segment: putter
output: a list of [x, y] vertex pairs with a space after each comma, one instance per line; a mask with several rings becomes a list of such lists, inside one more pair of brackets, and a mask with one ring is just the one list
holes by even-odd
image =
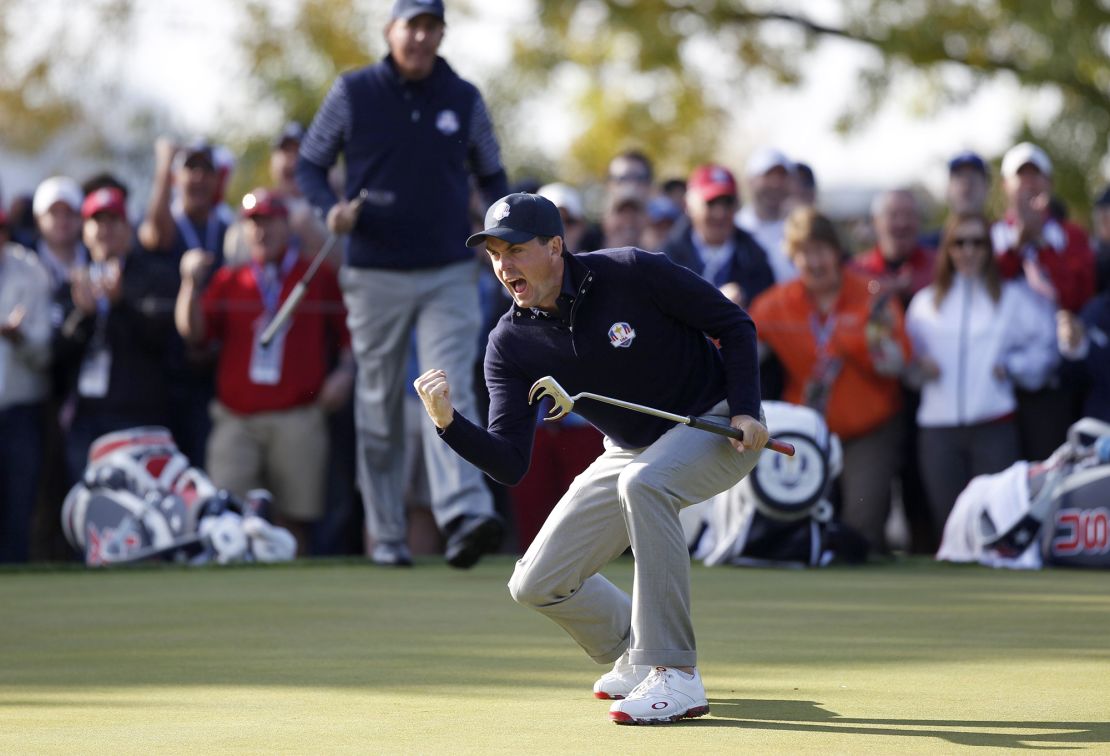
[[[268, 347], [280, 329], [290, 318], [306, 294], [308, 286], [324, 261], [331, 252], [341, 235], [331, 231], [310, 266], [283, 303], [277, 313], [264, 330], [260, 338], [260, 343], [263, 348]], [[353, 201], [357, 209], [369, 194], [364, 188]]]
[[[529, 405], [545, 396], [550, 397], [554, 403], [552, 408], [544, 419], [548, 421], [556, 421], [572, 410], [575, 402], [581, 399], [590, 399], [686, 425], [690, 427], [743, 441], [743, 432], [726, 424], [697, 417], [680, 415], [649, 407], [587, 392], [582, 392], [572, 396], [551, 376], [545, 376], [534, 383], [529, 392]], [[771, 438], [766, 447], [785, 456], [794, 456], [795, 449], [791, 444]]]

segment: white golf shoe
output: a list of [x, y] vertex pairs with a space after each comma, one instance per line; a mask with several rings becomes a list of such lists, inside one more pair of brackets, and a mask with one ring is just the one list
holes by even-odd
[[654, 667], [647, 676], [625, 699], [614, 702], [610, 709], [609, 718], [616, 723], [633, 725], [670, 723], [689, 718], [700, 717], [710, 712], [704, 686], [696, 668], [692, 679], [675, 669], [666, 667]]
[[618, 700], [626, 698], [636, 686], [640, 684], [652, 669], [647, 665], [632, 665], [628, 663], [628, 655], [627, 650], [615, 663], [611, 671], [604, 674], [596, 681], [593, 688], [594, 696], [599, 699], [612, 700]]

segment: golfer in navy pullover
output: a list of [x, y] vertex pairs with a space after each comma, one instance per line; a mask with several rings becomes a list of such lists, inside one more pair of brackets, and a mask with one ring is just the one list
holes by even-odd
[[[493, 204], [486, 216], [485, 230], [467, 240], [470, 247], [485, 241], [495, 271], [515, 301], [491, 334], [484, 362], [491, 399], [489, 427], [484, 430], [452, 408], [448, 375], [435, 368], [424, 373], [414, 384], [444, 441], [461, 456], [499, 480], [515, 484], [527, 471], [536, 416], [527, 392], [537, 379], [551, 375], [572, 394], [585, 390], [682, 414], [725, 418], [744, 431], [744, 443], [615, 407], [580, 399], [574, 409], [606, 434], [605, 451], [576, 481], [559, 502], [515, 570], [509, 586], [514, 599], [541, 612], [563, 627], [596, 662], [615, 664], [593, 687], [596, 697], [616, 699], [609, 717], [621, 724], [671, 722], [709, 712], [698, 670], [689, 604], [689, 556], [678, 514], [683, 507], [709, 498], [733, 486], [753, 468], [769, 437], [761, 417], [755, 329], [748, 315], [695, 274], [661, 256], [630, 247], [571, 256], [564, 251], [561, 217], [552, 202], [536, 195], [513, 193]], [[631, 598], [597, 572], [631, 545], [635, 558], [635, 582]]]

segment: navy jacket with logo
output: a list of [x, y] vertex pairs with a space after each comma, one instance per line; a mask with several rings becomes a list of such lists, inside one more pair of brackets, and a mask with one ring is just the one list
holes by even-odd
[[[456, 413], [441, 437], [460, 455], [499, 481], [515, 485], [528, 469], [537, 408], [528, 404], [528, 390], [537, 379], [551, 374], [571, 395], [586, 391], [684, 415], [702, 415], [727, 396], [730, 415], [759, 416], [760, 397], [755, 325], [747, 314], [693, 272], [670, 261], [666, 256], [632, 248], [619, 248], [575, 255], [564, 254], [565, 268], [558, 315], [548, 316], [512, 305], [491, 333], [485, 356], [485, 374], [490, 396], [490, 423], [487, 431]], [[573, 409], [622, 448], [646, 448], [675, 425], [671, 422], [598, 402], [580, 399]], [[708, 337], [719, 340], [719, 350]]]
[[337, 202], [326, 175], [342, 151], [346, 165], [346, 198], [355, 198], [363, 188], [369, 192], [347, 244], [347, 263], [353, 267], [407, 270], [437, 267], [474, 258], [464, 243], [470, 232], [469, 208], [470, 190], [469, 178], [472, 172], [489, 204], [509, 191], [500, 158], [500, 152], [485, 105], [476, 87], [458, 76], [444, 59], [438, 57], [433, 70], [424, 80], [409, 81], [400, 76], [390, 56], [378, 63], [339, 76], [317, 113], [301, 145], [296, 177], [309, 200], [325, 214]]

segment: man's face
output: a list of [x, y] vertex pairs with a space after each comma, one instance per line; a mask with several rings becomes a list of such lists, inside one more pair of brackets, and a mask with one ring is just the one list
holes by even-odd
[[785, 204], [790, 192], [790, 176], [786, 169], [781, 166], [775, 166], [764, 173], [750, 178], [749, 183], [753, 208], [761, 219], [772, 220], [781, 218], [784, 213]]
[[77, 211], [65, 202], [59, 200], [49, 207], [47, 211], [36, 217], [39, 232], [49, 245], [60, 248], [71, 247], [76, 244], [81, 233], [81, 218]]
[[605, 246], [609, 248], [631, 246], [639, 246], [642, 235], [647, 225], [647, 215], [644, 205], [636, 201], [623, 201], [608, 210], [602, 218], [602, 226]]
[[903, 261], [916, 248], [920, 226], [920, 221], [915, 199], [907, 192], [894, 192], [886, 197], [874, 218], [875, 230], [880, 250], [885, 259], [895, 262]]
[[111, 212], [100, 212], [85, 220], [83, 226], [83, 241], [89, 252], [91, 259], [95, 262], [105, 262], [114, 258], [122, 258], [130, 251], [132, 230], [126, 219]]
[[245, 226], [246, 240], [248, 244], [252, 260], [260, 264], [276, 263], [280, 261], [288, 247], [290, 236], [290, 230], [287, 218], [279, 215], [258, 215], [246, 219]]
[[737, 197], [730, 195], [721, 196], [707, 202], [696, 192], [688, 192], [687, 197], [688, 212], [693, 228], [706, 243], [713, 246], [724, 244], [731, 236], [733, 229], [733, 217], [738, 205]]
[[1046, 202], [1052, 187], [1051, 179], [1043, 173], [1033, 163], [1026, 163], [1020, 167], [1016, 174], [1006, 179], [1004, 183], [1004, 189], [1009, 206], [1012, 210], [1020, 205], [1030, 204], [1037, 197], [1044, 197]]
[[188, 158], [183, 166], [177, 171], [176, 178], [178, 187], [181, 193], [184, 208], [187, 214], [199, 214], [206, 213], [214, 206], [219, 184], [219, 176], [212, 163], [206, 158], [200, 155], [195, 155]]
[[544, 245], [536, 238], [516, 245], [490, 236], [486, 241], [486, 248], [495, 274], [508, 291], [517, 305], [523, 308], [535, 307], [554, 311], [556, 300], [562, 287], [563, 269], [561, 254], [563, 242], [556, 236]]
[[290, 190], [296, 188], [295, 170], [298, 156], [299, 142], [292, 140], [287, 140], [279, 147], [271, 151], [270, 158], [270, 172], [271, 180], [276, 187], [280, 187], [284, 193], [288, 194]]
[[651, 192], [651, 174], [649, 168], [642, 161], [626, 156], [618, 156], [610, 162], [607, 180], [607, 189], [611, 193], [637, 194], [645, 203]]
[[434, 67], [438, 50], [444, 35], [445, 25], [442, 20], [432, 14], [422, 14], [410, 19], [396, 19], [387, 27], [386, 38], [391, 54], [402, 76], [409, 80], [420, 80], [430, 75]]
[[947, 189], [947, 200], [950, 211], [956, 214], [977, 214], [982, 213], [985, 207], [988, 191], [988, 182], [986, 176], [972, 165], [962, 165], [950, 173]]

